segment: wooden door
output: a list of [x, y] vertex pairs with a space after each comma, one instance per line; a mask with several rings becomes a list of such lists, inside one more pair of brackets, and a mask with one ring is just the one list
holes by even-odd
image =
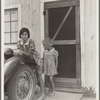
[[59, 52], [58, 62], [59, 60], [58, 67], [58, 75], [57, 75], [54, 77], [55, 85], [59, 87], [80, 87], [81, 85], [81, 74], [80, 67], [81, 69], [80, 62], [80, 38], [79, 21], [79, 1], [77, 0], [65, 0], [67, 1], [62, 1], [48, 2], [44, 4], [44, 12], [45, 30], [45, 37], [49, 37], [53, 39], [54, 41], [54, 45], [55, 49]]

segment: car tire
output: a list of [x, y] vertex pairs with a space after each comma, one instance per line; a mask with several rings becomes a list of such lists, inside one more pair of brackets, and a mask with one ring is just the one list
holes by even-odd
[[36, 88], [35, 75], [35, 74], [30, 66], [26, 65], [24, 65], [20, 66], [20, 67], [16, 73], [11, 77], [7, 84], [7, 93], [9, 100], [34, 100], [35, 92]]

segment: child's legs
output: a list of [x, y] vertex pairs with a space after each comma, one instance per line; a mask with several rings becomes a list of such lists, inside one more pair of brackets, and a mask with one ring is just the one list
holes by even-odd
[[46, 86], [49, 90], [50, 92], [51, 90], [51, 86], [49, 76], [45, 75], [45, 88]]
[[49, 80], [51, 87], [51, 92], [54, 92], [55, 90], [54, 86], [53, 75], [51, 75], [49, 76]]
[[45, 76], [45, 94], [47, 95], [48, 94], [50, 90], [50, 85], [49, 78], [46, 74]]
[[49, 85], [48, 83], [49, 79], [48, 81], [48, 77], [49, 76], [45, 75], [45, 87], [50, 87], [47, 85]]

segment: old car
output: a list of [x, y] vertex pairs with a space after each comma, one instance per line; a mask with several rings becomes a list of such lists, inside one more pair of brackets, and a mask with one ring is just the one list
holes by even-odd
[[24, 55], [20, 55], [17, 51], [16, 55], [12, 55], [15, 53], [14, 52], [12, 49], [8, 48], [7, 48], [4, 53], [4, 59], [5, 57], [4, 66], [4, 81], [5, 93], [6, 91], [9, 99], [10, 100], [34, 100], [35, 91], [36, 87], [36, 77], [35, 68], [36, 64], [35, 60], [34, 60], [27, 56], [23, 54]]

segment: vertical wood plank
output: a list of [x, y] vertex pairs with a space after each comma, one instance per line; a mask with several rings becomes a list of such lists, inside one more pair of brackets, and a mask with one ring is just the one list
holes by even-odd
[[[76, 17], [75, 15], [75, 20], [76, 26], [75, 24], [76, 28], [76, 40], [78, 40], [79, 42], [79, 44], [76, 44], [76, 77], [80, 79], [81, 77], [81, 59], [80, 54], [81, 56], [80, 50], [81, 52], [80, 48], [80, 17], [79, 10], [79, 6], [75, 6], [75, 11]], [[80, 81], [78, 82], [79, 84], [80, 86]]]
[[22, 22], [22, 27], [26, 27], [30, 29], [30, 0], [21, 0], [21, 8], [22, 14], [21, 12], [22, 17], [21, 15], [21, 22], [22, 20], [21, 24]]
[[10, 13], [10, 44], [11, 42], [11, 29], [12, 31], [11, 26], [11, 10]]
[[8, 4], [13, 5], [18, 4], [18, 0], [9, 0], [10, 3]]
[[44, 19], [44, 31], [45, 29], [44, 33], [45, 31], [44, 36], [47, 37], [49, 36], [49, 27], [48, 23], [49, 25], [48, 19], [49, 21], [48, 10], [45, 10]]
[[10, 0], [5, 0], [4, 3], [4, 7], [9, 6], [10, 2]]
[[[31, 28], [30, 26], [31, 30], [32, 36], [31, 34], [32, 38], [33, 39], [34, 39], [36, 46], [37, 51], [40, 53], [41, 51], [41, 45], [40, 47], [41, 41], [40, 28], [40, 0], [31, 0], [31, 13], [30, 18], [31, 16], [31, 23], [30, 21], [31, 25], [30, 24]], [[29, 19], [28, 18], [28, 20], [29, 20]]]
[[21, 0], [17, 0], [18, 4], [22, 3], [21, 2]]

